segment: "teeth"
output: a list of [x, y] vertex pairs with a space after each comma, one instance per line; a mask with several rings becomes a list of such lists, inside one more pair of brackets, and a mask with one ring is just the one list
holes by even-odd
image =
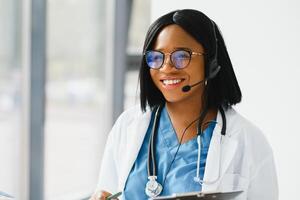
[[176, 80], [172, 79], [174, 80], [163, 80], [163, 82], [165, 85], [169, 85], [176, 84], [182, 81], [181, 79], [174, 79]]

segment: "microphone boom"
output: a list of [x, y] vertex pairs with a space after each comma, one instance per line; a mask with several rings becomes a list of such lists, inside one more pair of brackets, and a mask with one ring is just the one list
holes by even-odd
[[208, 79], [203, 79], [205, 80], [202, 80], [192, 85], [186, 85], [182, 87], [182, 92], [187, 92], [191, 90], [191, 88], [206, 81]]

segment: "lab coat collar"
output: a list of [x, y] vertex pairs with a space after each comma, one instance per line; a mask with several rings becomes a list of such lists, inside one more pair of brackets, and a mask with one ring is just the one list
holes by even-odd
[[[212, 184], [203, 184], [202, 191], [217, 191], [220, 180], [226, 171], [229, 165], [235, 154], [237, 148], [238, 142], [234, 139], [230, 137], [234, 131], [232, 128], [237, 126], [231, 126], [232, 124], [230, 119], [235, 111], [232, 109], [228, 109], [225, 113], [227, 124], [226, 136], [221, 136], [222, 123], [222, 119], [220, 111], [218, 111], [217, 118], [217, 123], [213, 132], [207, 157], [204, 178], [204, 182], [215, 182]], [[124, 165], [121, 169], [120, 176], [119, 189], [123, 190], [125, 186], [127, 178], [135, 161], [137, 157], [147, 131], [151, 118], [151, 110], [146, 111], [148, 112], [136, 114], [135, 120], [130, 124], [128, 125], [126, 134], [127, 136], [126, 140], [127, 142], [126, 146], [127, 152], [123, 155], [126, 156]], [[220, 167], [220, 161], [222, 158], [221, 165]]]
[[225, 173], [229, 166], [229, 165], [234, 157], [238, 144], [237, 140], [233, 139], [232, 135], [235, 131], [231, 128], [233, 128], [231, 121], [231, 116], [235, 111], [232, 109], [228, 109], [230, 110], [225, 111], [226, 121], [227, 122], [226, 135], [224, 136], [221, 135], [221, 131], [223, 124], [222, 117], [220, 111], [218, 111], [217, 118], [217, 123], [213, 132], [208, 152], [204, 176], [204, 183], [202, 186], [202, 191], [208, 192], [209, 191], [217, 191], [221, 179]]

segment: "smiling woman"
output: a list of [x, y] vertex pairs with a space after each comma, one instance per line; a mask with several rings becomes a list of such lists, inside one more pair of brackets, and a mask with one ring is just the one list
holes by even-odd
[[[140, 70], [140, 97], [141, 105], [132, 108], [124, 112], [116, 122], [108, 138], [101, 168], [97, 189], [93, 199], [103, 199], [111, 193], [122, 191], [122, 199], [139, 200], [178, 193], [195, 192], [210, 192], [214, 191], [223, 192], [242, 191], [236, 199], [246, 199], [250, 200], [263, 199], [273, 200], [278, 199], [277, 182], [272, 150], [260, 130], [234, 110], [233, 106], [241, 101], [241, 92], [222, 36], [216, 24], [199, 10], [184, 9], [171, 12], [157, 19], [149, 28], [143, 48], [143, 58]], [[105, 191], [99, 194], [101, 190]]]
[[[188, 84], [197, 82], [204, 79], [204, 56], [195, 56], [198, 55], [203, 55], [204, 49], [201, 44], [194, 39], [179, 26], [177, 25], [169, 25], [160, 32], [157, 37], [153, 49], [162, 51], [163, 52], [172, 52], [171, 59], [168, 59], [168, 56], [162, 57], [164, 58], [162, 64], [159, 69], [152, 68], [150, 71], [151, 77], [155, 85], [162, 93], [165, 98], [168, 102], [175, 102], [187, 100], [188, 97], [192, 97], [199, 103], [200, 96], [203, 92], [204, 86], [202, 85], [198, 85], [191, 90], [190, 92], [186, 93], [182, 93], [182, 87]], [[193, 57], [190, 55], [195, 55]], [[184, 50], [189, 49], [191, 50]]]

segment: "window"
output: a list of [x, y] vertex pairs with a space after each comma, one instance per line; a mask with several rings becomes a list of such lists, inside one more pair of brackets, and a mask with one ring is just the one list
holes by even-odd
[[48, 200], [69, 199], [77, 199], [86, 197], [92, 193], [95, 188], [98, 176], [98, 172], [101, 159], [101, 149], [104, 145], [104, 141], [100, 138], [105, 134], [102, 128], [104, 123], [103, 114], [104, 103], [107, 99], [104, 95], [104, 72], [105, 8], [105, 1], [93, 0], [48, 0], [48, 16], [47, 29], [48, 37], [47, 41], [48, 45], [47, 88], [46, 124], [45, 133], [45, 196]]
[[0, 190], [17, 197], [18, 187], [20, 151], [20, 143], [21, 109], [21, 78], [20, 57], [19, 28], [18, 1], [10, 1], [0, 0], [0, 57], [0, 139], [0, 159], [1, 157], [0, 166]]
[[128, 66], [128, 70], [126, 74], [125, 85], [124, 91], [125, 95], [124, 105], [125, 109], [131, 106], [135, 105], [139, 103], [139, 94], [138, 75], [141, 59], [142, 50], [144, 41], [148, 28], [150, 25], [150, 15], [151, 9], [150, 11], [151, 4], [150, 0], [134, 0], [133, 3], [131, 16], [130, 21], [129, 35], [127, 52], [129, 56]]

